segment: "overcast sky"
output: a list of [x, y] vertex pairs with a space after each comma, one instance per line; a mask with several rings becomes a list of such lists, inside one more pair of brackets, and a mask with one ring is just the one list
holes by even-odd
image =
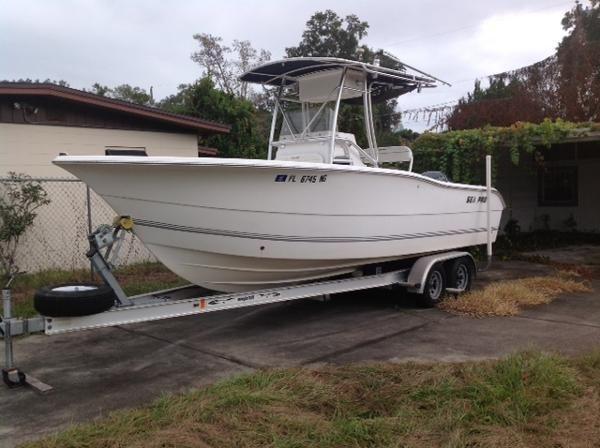
[[[255, 47], [270, 50], [274, 59], [283, 56], [285, 47], [297, 44], [311, 13], [329, 8], [341, 15], [355, 14], [371, 25], [364, 42], [373, 47], [386, 49], [407, 63], [450, 82], [454, 85], [400, 97], [400, 108], [414, 108], [455, 100], [471, 89], [475, 78], [527, 65], [551, 55], [564, 33], [560, 24], [562, 16], [573, 4], [573, 0], [420, 0], [366, 1], [344, 0], [263, 1], [123, 0], [0, 0], [0, 79], [38, 78], [65, 79], [73, 88], [86, 88], [97, 82], [110, 86], [126, 83], [147, 88], [153, 85], [155, 97], [159, 99], [176, 91], [177, 85], [193, 81], [200, 76], [200, 68], [189, 59], [197, 43], [191, 38], [194, 33], [209, 33], [223, 37], [227, 43], [235, 39], [251, 41]], [[406, 122], [406, 126], [421, 130], [427, 124]]]

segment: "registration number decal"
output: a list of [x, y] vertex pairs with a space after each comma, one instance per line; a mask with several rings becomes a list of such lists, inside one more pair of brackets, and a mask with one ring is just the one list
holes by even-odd
[[274, 180], [275, 182], [284, 183], [299, 183], [306, 184], [323, 183], [327, 182], [327, 175], [304, 175], [300, 176], [296, 175], [281, 174], [277, 174]]

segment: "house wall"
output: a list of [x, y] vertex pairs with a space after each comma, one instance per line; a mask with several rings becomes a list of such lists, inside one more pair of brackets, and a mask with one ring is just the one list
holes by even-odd
[[63, 177], [70, 176], [67, 172], [51, 164], [51, 160], [62, 152], [74, 155], [103, 155], [106, 146], [145, 147], [149, 156], [185, 156], [194, 157], [198, 155], [197, 135], [193, 134], [147, 131], [48, 125], [0, 123], [0, 177], [6, 175], [9, 171], [22, 172], [35, 177]]
[[507, 204], [507, 208], [503, 214], [501, 226], [503, 228], [507, 221], [512, 218], [517, 220], [523, 232], [543, 228], [543, 215], [549, 216], [548, 226], [554, 230], [569, 230], [564, 222], [572, 216], [577, 224], [576, 229], [582, 231], [600, 231], [600, 142], [588, 142], [584, 144], [557, 145], [542, 152], [548, 166], [577, 166], [578, 206], [541, 206], [538, 201], [539, 175], [539, 169], [531, 156], [523, 158], [517, 167], [507, 160], [501, 160], [499, 164], [495, 186], [502, 194]]

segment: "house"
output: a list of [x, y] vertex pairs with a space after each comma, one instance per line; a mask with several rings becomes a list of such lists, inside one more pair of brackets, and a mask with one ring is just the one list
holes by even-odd
[[513, 165], [507, 156], [500, 159], [494, 184], [502, 194], [507, 204], [503, 217], [502, 228], [510, 220], [515, 220], [522, 231], [545, 230], [600, 232], [600, 132], [593, 131], [584, 133], [575, 134], [548, 148], [538, 148], [544, 159], [543, 165], [536, 163], [534, 156], [523, 157], [518, 166]]
[[51, 164], [51, 160], [60, 153], [85, 155], [120, 154], [139, 154], [171, 156], [204, 156], [216, 154], [215, 150], [199, 146], [199, 139], [210, 134], [230, 132], [228, 125], [192, 117], [169, 113], [159, 109], [135, 104], [100, 96], [90, 93], [49, 83], [22, 83], [0, 82], [0, 177], [11, 171], [26, 173], [34, 177], [69, 176], [66, 172]]
[[[156, 108], [137, 105], [53, 84], [41, 83], [0, 83], [0, 195], [2, 191], [2, 178], [10, 172], [25, 173], [40, 181], [51, 203], [36, 210], [37, 216], [33, 225], [20, 242], [17, 257], [18, 268], [29, 272], [50, 269], [78, 269], [90, 267], [85, 254], [88, 247], [87, 234], [101, 224], [111, 224], [116, 212], [84, 184], [50, 162], [61, 153], [84, 155], [119, 155], [180, 156], [215, 156], [218, 151], [199, 145], [203, 137], [217, 133], [229, 133], [229, 125], [191, 117], [169, 113]], [[121, 264], [154, 260], [152, 255], [133, 235], [128, 235], [122, 250]]]

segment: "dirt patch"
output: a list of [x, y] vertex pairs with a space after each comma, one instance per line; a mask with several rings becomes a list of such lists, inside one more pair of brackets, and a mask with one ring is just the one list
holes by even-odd
[[586, 281], [582, 280], [578, 272], [568, 271], [560, 271], [550, 276], [538, 276], [520, 279], [497, 281], [489, 284], [483, 288], [461, 295], [456, 299], [447, 299], [439, 307], [448, 312], [475, 317], [500, 316], [509, 316], [516, 315], [524, 309], [548, 303], [563, 293], [590, 292], [591, 290]]

